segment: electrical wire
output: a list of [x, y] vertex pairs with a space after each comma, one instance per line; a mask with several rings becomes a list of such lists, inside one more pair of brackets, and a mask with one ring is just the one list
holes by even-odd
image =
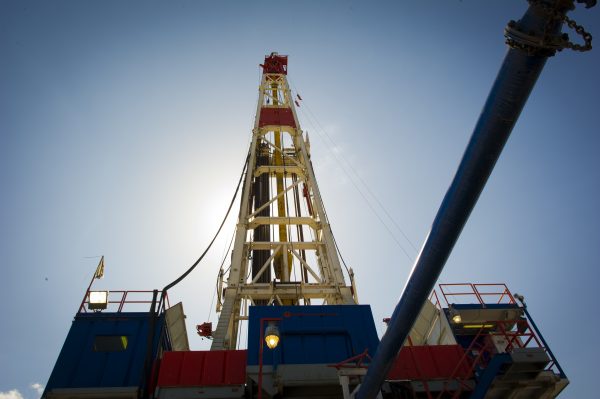
[[[234, 230], [227, 250], [225, 254], [224, 253], [224, 258], [221, 264], [220, 268], [222, 268], [226, 259], [227, 259], [227, 254], [228, 256], [232, 244], [234, 240], [236, 231]], [[224, 270], [223, 274], [225, 275], [230, 270], [231, 266], [230, 264], [227, 269]]]
[[[369, 208], [384, 227], [401, 250], [411, 262], [415, 259], [410, 255], [396, 236], [374, 207], [371, 202], [352, 177], [348, 172], [341, 161], [338, 155], [330, 148], [328, 148], [333, 155], [341, 169], [348, 177], [351, 183], [355, 188], [364, 200]], [[304, 115], [309, 122], [315, 129], [320, 136], [321, 134], [312, 121], [308, 114], [304, 113]], [[324, 143], [329, 147], [329, 145], [324, 139]]]
[[218, 286], [218, 282], [216, 285], [215, 283], [215, 288], [213, 294], [210, 305], [209, 306], [209, 314], [207, 320], [210, 321], [211, 319], [213, 306], [215, 299], [217, 295]]
[[[318, 134], [323, 140], [329, 150], [337, 161], [342, 170], [347, 176], [353, 185], [365, 201], [371, 210], [406, 256], [414, 263], [414, 260], [407, 252], [387, 225], [382, 219], [377, 211], [373, 207], [368, 199], [354, 181], [352, 177], [347, 171], [341, 161], [343, 160], [360, 182], [366, 189], [368, 193], [376, 202], [387, 217], [398, 230], [418, 255], [420, 251], [396, 221], [391, 215], [383, 204], [373, 192], [368, 185], [348, 160], [341, 155], [336, 154], [324, 138], [323, 135], [328, 139], [331, 145], [335, 146], [335, 142], [323, 127], [314, 113], [308, 105], [302, 100], [303, 107], [298, 107], [306, 119], [313, 127]], [[348, 270], [334, 236], [332, 231], [334, 243], [342, 261], [347, 270]], [[288, 79], [297, 95], [298, 91], [294, 84]], [[439, 284], [444, 282], [442, 276], [439, 276]], [[303, 112], [305, 108], [308, 112]]]
[[[413, 263], [416, 259], [411, 257], [397, 239], [396, 237], [371, 204], [368, 199], [356, 184], [350, 175], [345, 169], [341, 162], [342, 159], [366, 189], [370, 195], [377, 203], [387, 217], [395, 226], [417, 254], [421, 251], [417, 248], [397, 222], [390, 214], [378, 198], [372, 191], [367, 183], [361, 178], [359, 174], [349, 161], [346, 160], [342, 155], [338, 156], [329, 146], [328, 148], [338, 162], [342, 170], [348, 177], [351, 182], [365, 201], [371, 210], [403, 252]], [[302, 111], [303, 115], [315, 129], [319, 135], [323, 138], [316, 126], [317, 125], [322, 132], [327, 138], [331, 144], [335, 145], [335, 143], [321, 124], [308, 105], [303, 103], [308, 113]], [[344, 260], [335, 240], [335, 236], [333, 236], [335, 244], [341, 259], [346, 267]], [[444, 284], [444, 280], [441, 274], [438, 280], [440, 284]], [[313, 123], [312, 118], [316, 124]], [[296, 88], [293, 89], [297, 92]], [[328, 144], [323, 140], [326, 145]]]
[[334, 245], [341, 260], [348, 274], [348, 275], [350, 279], [350, 272], [348, 266], [347, 266], [345, 261], [339, 248], [337, 242], [333, 233], [331, 230], [334, 243]]
[[[321, 136], [324, 142], [333, 156], [338, 161], [338, 165], [347, 176], [352, 184], [363, 198], [373, 213], [385, 228], [396, 243], [409, 260], [414, 261], [413, 257], [409, 254], [401, 243], [373, 206], [365, 194], [361, 189], [347, 170], [344, 164], [348, 166], [360, 182], [366, 189], [368, 193], [377, 203], [389, 220], [393, 223], [413, 249], [415, 252], [419, 252], [417, 248], [381, 202], [372, 191], [364, 180], [360, 176], [354, 167], [346, 160], [335, 152], [331, 147], [330, 143], [335, 146], [335, 143], [323, 127], [309, 107], [303, 100], [303, 106], [299, 108], [308, 122], [314, 127], [316, 132]], [[297, 94], [296, 86], [292, 85]], [[304, 108], [308, 111], [304, 112]]]
[[180, 282], [192, 272], [204, 257], [209, 250], [221, 231], [227, 219], [232, 208], [247, 170], [250, 156], [250, 152], [248, 152], [236, 189], [225, 216], [215, 235], [205, 250], [201, 255], [188, 270], [175, 280], [162, 289], [163, 295], [171, 288], [176, 285]]
[[[369, 186], [360, 175], [352, 165], [352, 163], [348, 162], [345, 158], [341, 157], [341, 158], [354, 174], [370, 195], [377, 203], [382, 210], [391, 222], [393, 223], [413, 249], [418, 252], [417, 248], [409, 238], [405, 232], [390, 214], [382, 203], [379, 199], [372, 191]], [[311, 114], [312, 117], [327, 139], [332, 143], [334, 142], [327, 132], [322, 126], [318, 119], [314, 114], [308, 105], [306, 105], [307, 112]]]
[[[220, 274], [224, 264], [229, 254], [229, 252], [235, 236], [235, 230], [234, 232], [227, 248], [224, 254], [224, 256], [219, 269], [219, 274]], [[218, 286], [218, 282], [215, 286], [214, 294], [213, 295], [210, 306], [208, 318], [209, 322], [212, 314], [213, 305], [215, 298], [217, 294]], [[223, 275], [228, 271], [230, 267], [225, 271], [224, 270]], [[217, 275], [217, 281], [219, 277]]]

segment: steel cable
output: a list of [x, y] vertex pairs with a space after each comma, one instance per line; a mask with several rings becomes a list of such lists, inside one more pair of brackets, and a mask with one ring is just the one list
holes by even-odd
[[163, 295], [171, 288], [180, 282], [192, 272], [201, 261], [209, 250], [218, 236], [222, 229], [227, 219], [235, 201], [238, 192], [243, 180], [243, 178], [247, 171], [250, 154], [249, 152], [245, 161], [244, 166], [237, 185], [236, 189], [225, 216], [215, 235], [205, 250], [192, 266], [178, 278], [171, 283], [164, 287], [162, 291]]

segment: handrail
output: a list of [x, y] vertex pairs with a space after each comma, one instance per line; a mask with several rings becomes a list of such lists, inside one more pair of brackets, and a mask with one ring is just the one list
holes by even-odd
[[[429, 301], [439, 310], [441, 310], [441, 303], [439, 299], [438, 295], [435, 289], [433, 289], [429, 297]], [[434, 298], [435, 300], [435, 301], [433, 300]]]
[[342, 368], [364, 368], [364, 369], [368, 368], [368, 365], [364, 365], [363, 362], [365, 359], [372, 360], [372, 359], [368, 352], [368, 347], [361, 354], [356, 355], [332, 365], [328, 365], [328, 367], [332, 367], [338, 370]]
[[[152, 300], [153, 290], [115, 290], [113, 291], [108, 291], [109, 298], [107, 302], [107, 311], [112, 305], [116, 305], [116, 313], [122, 313], [126, 305], [135, 304], [146, 304], [151, 305], [153, 301]], [[159, 313], [171, 307], [168, 296], [166, 292], [159, 293], [160, 301], [163, 305], [159, 310]], [[89, 296], [92, 290], [88, 289], [79, 308], [78, 313], [87, 313], [90, 311], [86, 308], [86, 304], [89, 300]], [[145, 300], [135, 299], [128, 299], [129, 294], [147, 294], [150, 299]], [[116, 297], [119, 299], [111, 299], [111, 297]], [[118, 295], [118, 294], [120, 294], [120, 299]]]
[[[516, 302], [512, 294], [505, 283], [451, 283], [446, 284], [439, 284], [439, 288], [446, 304], [447, 305], [465, 303], [467, 302], [455, 302], [466, 299], [463, 297], [474, 297], [479, 304], [485, 307], [486, 305], [493, 304], [501, 304], [514, 305]], [[457, 287], [461, 289], [461, 291], [455, 292], [451, 292], [450, 287]], [[487, 300], [491, 296], [492, 301]], [[492, 291], [489, 289], [495, 289]]]

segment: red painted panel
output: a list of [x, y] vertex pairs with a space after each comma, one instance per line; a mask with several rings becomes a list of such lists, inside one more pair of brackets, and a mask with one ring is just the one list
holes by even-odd
[[266, 73], [287, 74], [287, 66], [288, 58], [287, 56], [279, 55], [273, 52], [270, 56], [265, 56], [265, 63], [260, 65], [263, 67], [263, 72]]
[[246, 375], [247, 351], [243, 351], [227, 351], [227, 363], [233, 365], [243, 365], [243, 367], [226, 367], [224, 382], [227, 384], [235, 384], [241, 381], [246, 381]]
[[204, 356], [205, 352], [184, 352], [180, 367], [179, 380], [180, 384], [185, 385], [196, 385], [201, 379], [202, 374], [204, 367]]
[[244, 384], [246, 379], [246, 367], [247, 351], [243, 350], [237, 351], [200, 351], [178, 352], [165, 352], [161, 362], [157, 386], [164, 387], [208, 386], [237, 385]]
[[169, 352], [164, 355], [168, 355], [163, 358], [160, 365], [159, 378], [157, 384], [160, 385], [161, 381], [169, 381], [178, 380], [180, 372], [184, 352]]
[[[421, 346], [403, 347], [397, 357], [392, 369], [388, 375], [388, 378], [394, 380], [428, 380], [458, 378], [464, 379], [469, 378], [472, 374], [470, 364], [466, 361], [462, 361], [464, 352], [463, 348], [458, 345], [440, 345], [438, 346]], [[460, 364], [460, 367], [455, 371], [456, 367]]]
[[417, 374], [415, 365], [413, 361], [412, 354], [411, 350], [406, 350], [404, 346], [399, 353], [388, 375], [388, 378], [393, 380], [408, 379], [416, 379]]
[[226, 366], [226, 353], [222, 353], [222, 351], [210, 351], [205, 353], [205, 364], [206, 366], [202, 378], [203, 385], [220, 385], [224, 384], [224, 369]]
[[295, 128], [296, 126], [293, 114], [290, 108], [261, 108], [259, 122], [259, 127], [270, 125], [283, 126], [290, 126]]
[[417, 346], [412, 348], [416, 359], [417, 371], [420, 374], [424, 376], [428, 379], [433, 379], [438, 377], [442, 375], [436, 366], [435, 359], [437, 353], [431, 351], [432, 346]]
[[[433, 360], [436, 364], [439, 371], [440, 375], [452, 375], [454, 372], [454, 377], [458, 377], [463, 379], [471, 377], [471, 363], [467, 359], [463, 359], [464, 352], [463, 348], [457, 345], [448, 345], [446, 346], [439, 346], [433, 357]], [[455, 371], [458, 364], [459, 368]]]

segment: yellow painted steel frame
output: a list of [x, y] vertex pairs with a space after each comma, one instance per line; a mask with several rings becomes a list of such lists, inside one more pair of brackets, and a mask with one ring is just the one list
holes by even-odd
[[[263, 304], [309, 304], [313, 301], [330, 304], [357, 304], [354, 277], [351, 271], [350, 286], [346, 283], [309, 157], [306, 138], [300, 127], [285, 74], [263, 74], [262, 78], [250, 152], [248, 171], [245, 178], [229, 273], [220, 293], [216, 310], [221, 312], [213, 338], [211, 350], [236, 349], [241, 321], [247, 318], [247, 307], [259, 301]], [[269, 108], [291, 109], [295, 126], [281, 125], [260, 125], [261, 110]], [[270, 188], [274, 178], [275, 192], [271, 192], [269, 201], [259, 204], [253, 202], [253, 183], [267, 173]], [[273, 230], [269, 241], [254, 241], [254, 231], [261, 226], [277, 227], [277, 235]], [[257, 165], [257, 154], [259, 150], [268, 152], [269, 165]], [[269, 256], [258, 263], [252, 257], [253, 251], [268, 251]], [[272, 282], [259, 282], [268, 270], [273, 270], [275, 278]], [[303, 215], [301, 211], [300, 197], [305, 201], [304, 206], [309, 210]], [[310, 237], [304, 239], [305, 231]], [[285, 147], [289, 141], [291, 146]]]
[[[283, 253], [278, 253], [274, 259], [274, 268], [276, 277], [282, 281], [290, 281], [290, 276], [292, 269], [292, 254], [288, 252], [285, 258]], [[276, 179], [277, 208], [279, 217], [286, 218], [286, 198], [280, 194], [284, 192], [284, 173], [279, 171], [275, 173]], [[287, 225], [282, 223], [278, 225], [279, 235], [279, 241], [284, 242], [288, 241], [287, 229]], [[282, 132], [279, 130], [274, 130], [274, 144], [276, 148], [283, 149], [282, 138]], [[274, 159], [274, 166], [279, 167], [284, 165], [282, 151], [274, 151], [273, 155]], [[272, 93], [273, 106], [279, 105], [278, 87], [277, 83], [271, 83]], [[293, 303], [286, 303], [287, 306]]]

